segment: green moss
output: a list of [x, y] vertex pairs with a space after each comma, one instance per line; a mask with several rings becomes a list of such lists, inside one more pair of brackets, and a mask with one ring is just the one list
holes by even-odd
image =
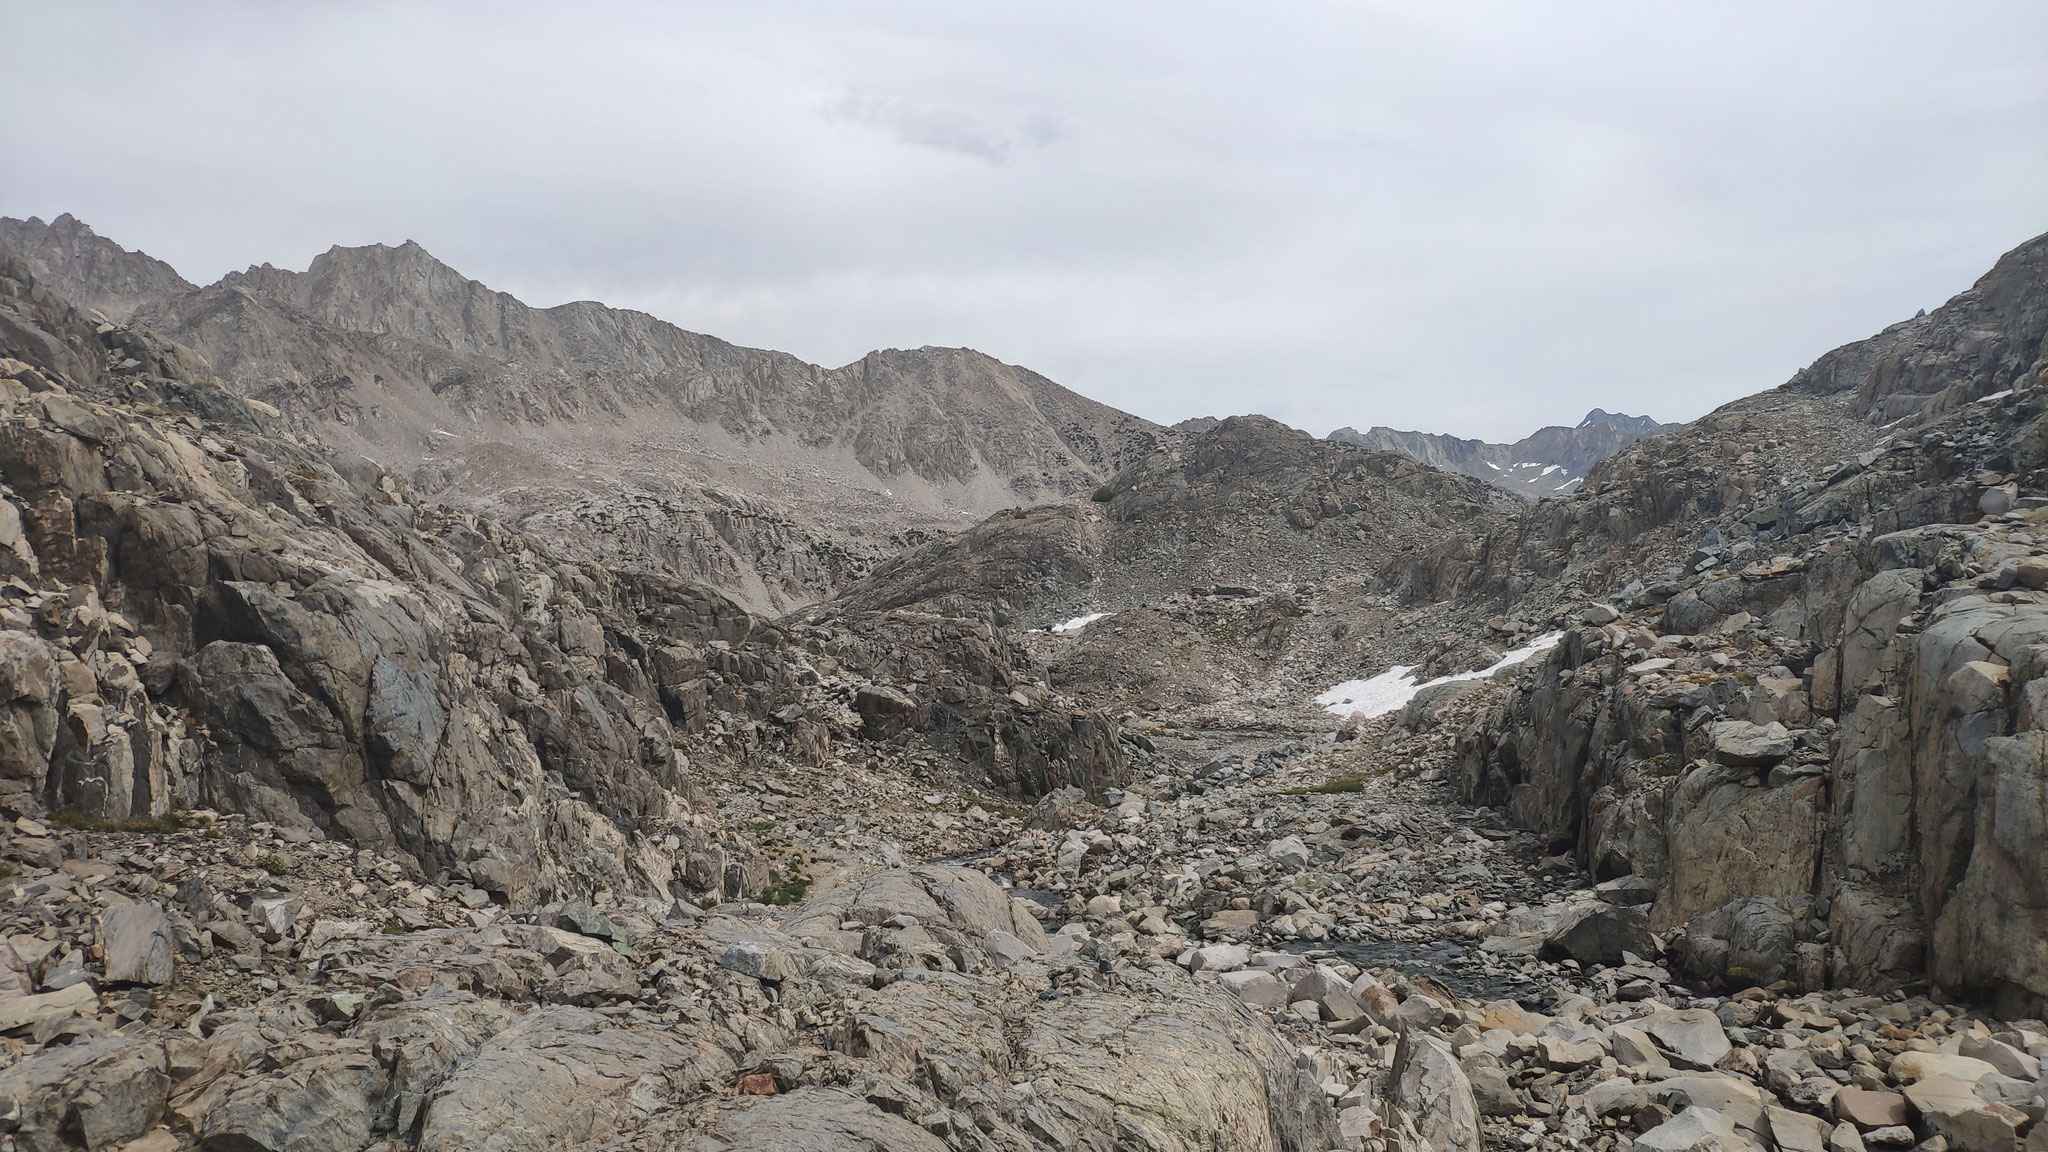
[[1095, 490], [1092, 495], [1092, 501], [1097, 502], [1108, 502], [1114, 499], [1115, 493], [1112, 487], [1108, 485], [1104, 485]]
[[291, 863], [273, 854], [266, 854], [253, 861], [254, 866], [274, 876], [283, 876], [289, 874], [292, 870]]
[[777, 827], [777, 821], [773, 819], [760, 819], [746, 822], [742, 826], [745, 830], [755, 832], [764, 832]]

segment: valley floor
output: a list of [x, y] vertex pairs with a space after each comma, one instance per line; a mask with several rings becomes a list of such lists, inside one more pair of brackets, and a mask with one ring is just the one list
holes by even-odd
[[[12, 1148], [113, 1147], [330, 1148], [611, 1147], [884, 1149], [1094, 1147], [1120, 1122], [1157, 1125], [1136, 1147], [1632, 1149], [2012, 1149], [2041, 1115], [2042, 1024], [1998, 1020], [1914, 995], [1800, 994], [1788, 983], [1721, 997], [1676, 979], [1641, 913], [1647, 887], [1627, 879], [1598, 884], [1492, 811], [1456, 802], [1449, 732], [1500, 691], [1490, 683], [1457, 699], [1429, 731], [1406, 732], [1391, 715], [1354, 728], [1154, 729], [1131, 786], [1096, 803], [1069, 789], [1023, 813], [971, 790], [852, 760], [726, 784], [720, 815], [768, 844], [774, 905], [704, 907], [620, 897], [515, 910], [472, 888], [423, 885], [392, 861], [241, 817], [200, 813], [133, 830], [18, 823], [11, 845], [22, 870], [0, 887], [0, 928], [11, 945], [1, 1091]], [[1209, 1095], [1249, 1071], [1266, 1083], [1243, 1101]], [[1284, 1130], [1229, 1132], [1272, 1107]]]

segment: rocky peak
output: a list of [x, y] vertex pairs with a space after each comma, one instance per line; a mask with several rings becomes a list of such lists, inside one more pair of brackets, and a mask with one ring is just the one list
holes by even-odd
[[1610, 413], [1596, 407], [1575, 427], [1548, 426], [1510, 445], [1375, 426], [1363, 433], [1348, 427], [1331, 432], [1328, 439], [1374, 450], [1399, 452], [1426, 464], [1480, 478], [1529, 499], [1575, 492], [1592, 465], [1638, 440], [1674, 428], [1648, 417]]
[[[128, 279], [155, 292], [133, 306], [135, 323], [197, 349], [231, 388], [274, 405], [305, 430], [406, 472], [434, 497], [511, 517], [568, 550], [606, 564], [648, 567], [710, 581], [758, 609], [784, 610], [820, 599], [897, 549], [1001, 508], [1084, 493], [1166, 441], [1165, 429], [1076, 394], [1040, 375], [967, 348], [882, 349], [836, 369], [690, 332], [644, 313], [580, 301], [541, 310], [467, 277], [413, 243], [330, 248], [300, 273], [263, 263], [201, 288], [171, 279]], [[46, 227], [22, 225], [46, 249]], [[94, 236], [95, 251], [122, 251]]]
[[1908, 418], [1933, 419], [1963, 404], [2015, 387], [2041, 357], [2048, 330], [2048, 233], [2008, 251], [1973, 286], [1932, 311], [1892, 325], [1868, 339], [1845, 345], [1824, 355], [1783, 385], [1788, 390], [1813, 393], [1855, 392], [1856, 411], [1883, 425]]
[[47, 223], [33, 216], [26, 220], [0, 218], [0, 244], [14, 250], [37, 278], [82, 307], [95, 309], [113, 320], [126, 320], [142, 303], [159, 296], [192, 290], [193, 286], [166, 263], [138, 251], [130, 251], [99, 235], [68, 212]]

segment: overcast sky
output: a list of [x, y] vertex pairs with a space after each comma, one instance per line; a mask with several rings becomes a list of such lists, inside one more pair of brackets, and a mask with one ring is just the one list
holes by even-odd
[[1614, 3], [1207, 4], [795, 2], [601, 4], [0, 2], [10, 92], [0, 115], [0, 215], [75, 213], [103, 234], [166, 259], [201, 283], [253, 262], [300, 268], [328, 245], [414, 239], [463, 272], [541, 306], [583, 297], [643, 309], [690, 328], [836, 365], [879, 346], [969, 345], [1155, 420], [1258, 410], [1316, 432], [1377, 423], [1507, 440], [1598, 406], [1676, 421], [1781, 381], [1819, 354], [1963, 290], [2003, 251], [2048, 228], [2048, 6], [2040, 0]]

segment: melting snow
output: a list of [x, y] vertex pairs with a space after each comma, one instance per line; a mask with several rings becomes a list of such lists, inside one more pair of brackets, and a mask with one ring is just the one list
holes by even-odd
[[1547, 476], [1562, 469], [1559, 465], [1552, 464], [1543, 468], [1538, 476]]
[[1491, 462], [1486, 462], [1486, 466], [1497, 471], [1501, 470], [1499, 466]]
[[1536, 638], [1526, 645], [1509, 652], [1489, 668], [1446, 676], [1419, 684], [1411, 676], [1412, 666], [1393, 666], [1386, 672], [1372, 678], [1344, 682], [1316, 697], [1315, 702], [1332, 714], [1370, 719], [1398, 710], [1425, 688], [1452, 682], [1484, 679], [1503, 669], [1514, 666], [1555, 646], [1563, 638], [1564, 632], [1555, 632]]
[[2001, 399], [2013, 394], [2014, 389], [2006, 389], [1983, 396], [1977, 399], [1974, 403], [1985, 403]]
[[1058, 633], [1076, 632], [1097, 621], [1107, 617], [1110, 613], [1098, 612], [1077, 617], [1054, 626], [1050, 631]]

